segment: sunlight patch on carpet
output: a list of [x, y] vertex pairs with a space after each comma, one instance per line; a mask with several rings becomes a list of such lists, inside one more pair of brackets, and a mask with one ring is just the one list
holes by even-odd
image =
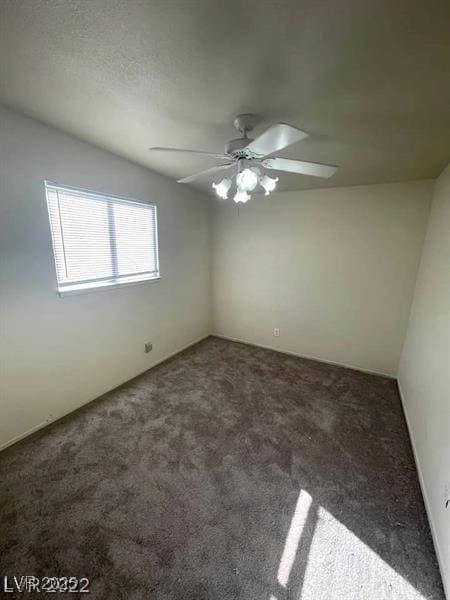
[[302, 534], [308, 515], [312, 500], [311, 496], [304, 490], [301, 490], [290, 526], [280, 563], [277, 578], [281, 586], [286, 587], [288, 582], [291, 570], [294, 563]]
[[385, 600], [425, 600], [425, 597], [389, 565], [374, 551], [332, 515], [322, 507], [318, 508], [318, 520], [313, 538], [310, 545], [306, 569], [297, 600], [311, 600], [341, 598], [349, 600], [360, 600], [364, 598], [379, 598]]

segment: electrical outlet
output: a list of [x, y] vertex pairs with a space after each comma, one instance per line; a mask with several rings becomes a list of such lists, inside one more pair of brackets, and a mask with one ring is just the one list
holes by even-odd
[[278, 328], [274, 328], [273, 333], [274, 337], [279, 337], [280, 335], [280, 329]]
[[150, 353], [148, 352], [152, 351], [152, 343], [150, 342], [146, 342], [144, 348], [145, 346], [145, 353]]

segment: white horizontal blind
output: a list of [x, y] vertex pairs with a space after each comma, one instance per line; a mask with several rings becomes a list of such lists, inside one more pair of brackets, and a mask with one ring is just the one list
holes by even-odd
[[55, 260], [58, 285], [60, 291], [85, 287], [95, 287], [95, 284], [107, 285], [155, 278], [159, 276], [156, 207], [151, 205], [46, 182], [45, 185]]

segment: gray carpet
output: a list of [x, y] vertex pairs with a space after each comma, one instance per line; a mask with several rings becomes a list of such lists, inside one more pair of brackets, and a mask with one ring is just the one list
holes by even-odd
[[[443, 600], [442, 589], [395, 381], [211, 337], [0, 454], [0, 575], [73, 576], [90, 578], [90, 595], [66, 594], [73, 598], [185, 600]], [[16, 594], [19, 599], [39, 594]]]

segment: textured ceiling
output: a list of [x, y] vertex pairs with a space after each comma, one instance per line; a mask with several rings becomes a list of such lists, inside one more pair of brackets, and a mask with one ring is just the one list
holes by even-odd
[[[254, 112], [261, 116], [260, 132], [272, 122], [284, 121], [310, 132], [310, 138], [279, 154], [287, 157], [337, 164], [341, 170], [330, 180], [283, 174], [281, 190], [394, 181], [437, 176], [450, 158], [450, 6], [449, 0], [298, 0], [294, 2], [269, 0], [85, 0], [0, 0], [0, 102], [175, 179], [211, 165], [210, 159], [149, 153], [148, 146], [163, 145], [222, 151], [226, 141], [237, 136], [231, 124], [235, 113]], [[212, 179], [205, 179], [199, 184], [208, 189]]]

